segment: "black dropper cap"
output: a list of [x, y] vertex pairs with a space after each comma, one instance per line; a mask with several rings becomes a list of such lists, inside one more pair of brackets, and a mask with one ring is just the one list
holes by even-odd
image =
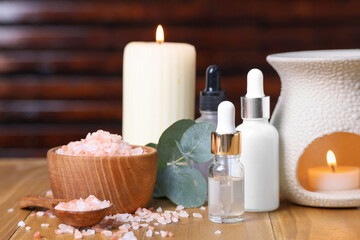
[[200, 92], [200, 105], [199, 107], [200, 111], [217, 111], [218, 106], [222, 101], [226, 100], [226, 96], [225, 92], [221, 90], [220, 84], [221, 78], [221, 72], [218, 66], [214, 65], [211, 65], [207, 68], [206, 73], [206, 86], [204, 90]]

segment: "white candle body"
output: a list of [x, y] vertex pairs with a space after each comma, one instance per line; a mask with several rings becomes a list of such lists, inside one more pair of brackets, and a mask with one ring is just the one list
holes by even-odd
[[333, 172], [330, 167], [322, 167], [308, 168], [308, 173], [309, 185], [311, 189], [319, 191], [341, 190], [345, 190], [359, 188], [359, 181], [360, 171], [358, 167], [344, 166], [336, 167], [336, 172]]
[[157, 143], [162, 132], [174, 122], [181, 119], [194, 119], [195, 97], [196, 59], [196, 52], [194, 46], [184, 43], [131, 42], [125, 48], [124, 52], [123, 75], [123, 111], [122, 134], [125, 141], [135, 145], [144, 145], [151, 142]]

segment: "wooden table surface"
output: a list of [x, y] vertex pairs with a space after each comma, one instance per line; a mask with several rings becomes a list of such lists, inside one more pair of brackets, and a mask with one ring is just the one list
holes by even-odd
[[[277, 239], [334, 239], [338, 240], [343, 239], [349, 240], [360, 239], [360, 210], [356, 208], [348, 209], [327, 209], [298, 206], [282, 200], [280, 207], [277, 211], [261, 213], [246, 213], [244, 222], [237, 224], [217, 224], [210, 222], [207, 218], [207, 210], [202, 212], [199, 208], [187, 209], [191, 216], [187, 218], [181, 218], [178, 223], [154, 227], [159, 230], [165, 230], [174, 232], [173, 240], [180, 239], [264, 239], [268, 240]], [[22, 210], [18, 208], [17, 201], [20, 197], [29, 194], [44, 194], [50, 187], [47, 175], [46, 162], [42, 159], [15, 159], [13, 160], [0, 160], [0, 239], [33, 239], [34, 231], [40, 231], [44, 239], [73, 239], [72, 234], [55, 235], [54, 230], [61, 222], [56, 218], [30, 216], [31, 210]], [[164, 209], [174, 210], [175, 206], [167, 200], [161, 199], [153, 199], [149, 205], [156, 207], [160, 206]], [[144, 228], [134, 232], [138, 239], [162, 239], [159, 235], [149, 238], [145, 236]], [[25, 221], [26, 225], [31, 227], [31, 231], [26, 231], [24, 227], [18, 227], [17, 223], [21, 220]], [[89, 237], [83, 239], [110, 239], [99, 234]], [[193, 212], [200, 212], [205, 216], [201, 219], [192, 217]], [[50, 228], [41, 228], [40, 223], [50, 223]], [[218, 235], [213, 234], [217, 230], [221, 230], [222, 234]], [[9, 208], [14, 208], [14, 212], [8, 212]]]

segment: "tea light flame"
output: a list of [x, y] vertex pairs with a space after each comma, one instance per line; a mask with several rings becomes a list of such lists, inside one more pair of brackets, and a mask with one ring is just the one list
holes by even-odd
[[327, 153], [327, 163], [329, 167], [331, 167], [333, 172], [335, 172], [335, 167], [337, 166], [335, 154], [334, 155], [333, 151], [329, 150]]
[[156, 42], [160, 43], [164, 42], [164, 31], [162, 26], [160, 25], [158, 25], [156, 32]]

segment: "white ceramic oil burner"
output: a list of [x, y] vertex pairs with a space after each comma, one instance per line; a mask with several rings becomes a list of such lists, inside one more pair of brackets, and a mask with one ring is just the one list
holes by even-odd
[[[360, 206], [360, 195], [358, 171], [360, 164], [360, 49], [351, 49], [347, 50], [328, 50], [293, 52], [268, 55], [267, 60], [279, 74], [282, 86], [280, 96], [272, 117], [271, 122], [278, 130], [280, 134], [280, 184], [281, 192], [291, 201], [303, 205], [323, 207], [349, 207]], [[326, 157], [329, 150], [335, 153], [330, 155], [333, 162], [336, 157], [336, 162], [332, 163], [327, 167]], [[326, 188], [313, 189], [317, 182]], [[347, 172], [348, 167], [356, 172], [351, 174]], [[346, 183], [352, 181], [353, 185]], [[314, 168], [318, 175], [314, 174]]]

